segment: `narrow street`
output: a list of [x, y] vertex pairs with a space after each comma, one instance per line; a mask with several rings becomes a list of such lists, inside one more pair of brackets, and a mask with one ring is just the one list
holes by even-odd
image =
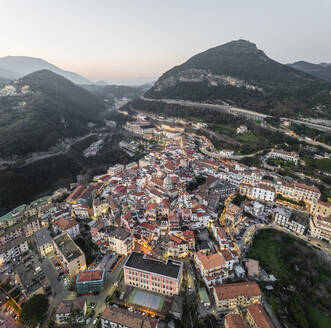
[[87, 303], [94, 302], [97, 304], [95, 308], [95, 315], [91, 320], [87, 326], [88, 327], [93, 327], [93, 322], [95, 318], [98, 314], [103, 312], [106, 306], [106, 304], [105, 300], [107, 296], [113, 293], [117, 286], [115, 283], [119, 281], [122, 274], [122, 269], [124, 265], [126, 259], [122, 259], [120, 263], [118, 264], [113, 272], [107, 272], [106, 289], [102, 292], [97, 295], [80, 296], [85, 298]]

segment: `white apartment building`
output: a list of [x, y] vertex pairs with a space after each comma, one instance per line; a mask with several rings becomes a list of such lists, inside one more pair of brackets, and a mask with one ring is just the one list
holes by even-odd
[[0, 247], [0, 267], [5, 263], [13, 260], [29, 250], [29, 249], [26, 236], [22, 236], [9, 242], [4, 245]]
[[134, 247], [134, 243], [132, 234], [123, 228], [122, 227], [118, 227], [108, 226], [105, 233], [105, 238], [108, 242], [109, 248], [110, 250], [115, 252], [120, 255], [128, 255], [132, 251]]
[[312, 237], [331, 242], [331, 218], [329, 217], [325, 217], [317, 215], [310, 220], [310, 233]]
[[308, 225], [309, 219], [309, 214], [308, 214], [304, 212], [294, 211], [284, 207], [277, 207], [273, 212], [274, 219], [276, 224], [296, 233], [303, 235], [305, 232]]
[[295, 152], [287, 152], [283, 150], [272, 149], [268, 154], [268, 157], [273, 158], [277, 158], [284, 159], [282, 160], [293, 162], [296, 166], [298, 163], [299, 159], [299, 155]]
[[254, 185], [252, 189], [252, 193], [251, 197], [255, 199], [267, 201], [274, 201], [276, 195], [275, 190], [273, 187], [263, 184], [256, 184], [258, 185]]
[[311, 205], [315, 204], [319, 199], [321, 195], [321, 194], [318, 188], [314, 186], [311, 186], [298, 183], [292, 183], [288, 184], [284, 184], [276, 185], [275, 184], [276, 192], [287, 198], [290, 198], [296, 201], [298, 201], [302, 200], [307, 202]]

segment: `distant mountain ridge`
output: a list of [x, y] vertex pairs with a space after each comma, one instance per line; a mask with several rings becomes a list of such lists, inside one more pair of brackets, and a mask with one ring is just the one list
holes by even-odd
[[40, 58], [29, 57], [23, 56], [8, 56], [0, 58], [0, 77], [12, 79], [16, 79], [33, 72], [46, 69], [51, 71], [64, 77], [76, 84], [90, 84], [91, 82], [87, 79], [80, 75], [76, 73], [64, 70]]
[[98, 118], [105, 109], [103, 101], [89, 92], [61, 76], [48, 70], [42, 70], [30, 74], [22, 78], [4, 86], [0, 91], [0, 158], [5, 158], [17, 155], [22, 156], [34, 152], [45, 151], [67, 137], [74, 137], [89, 133], [88, 123], [102, 124], [102, 120]]
[[325, 63], [315, 64], [303, 61], [299, 61], [291, 64], [287, 64], [288, 66], [312, 75], [320, 79], [331, 82], [331, 63]]
[[271, 59], [253, 43], [245, 40], [237, 40], [207, 50], [192, 57], [182, 64], [174, 67], [162, 75], [151, 89], [146, 92], [145, 96], [151, 98], [168, 98], [189, 100], [201, 102], [228, 103], [266, 113], [295, 115], [299, 113], [312, 113], [312, 108], [318, 103], [322, 102], [331, 105], [331, 98], [329, 93], [331, 85], [311, 75], [279, 63]]

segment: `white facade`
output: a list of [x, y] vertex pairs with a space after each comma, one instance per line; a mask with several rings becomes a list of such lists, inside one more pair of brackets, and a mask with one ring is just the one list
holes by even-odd
[[15, 241], [12, 243], [3, 247], [0, 251], [0, 266], [5, 262], [9, 262], [18, 257], [29, 250], [27, 240], [23, 240], [17, 242]]
[[315, 216], [314, 218], [310, 220], [310, 233], [312, 237], [325, 240], [329, 242], [331, 242], [331, 218], [328, 218], [320, 216]]
[[252, 193], [252, 197], [255, 199], [263, 200], [268, 201], [274, 201], [275, 197], [275, 192], [274, 188], [267, 186], [259, 184], [260, 185], [253, 186]]

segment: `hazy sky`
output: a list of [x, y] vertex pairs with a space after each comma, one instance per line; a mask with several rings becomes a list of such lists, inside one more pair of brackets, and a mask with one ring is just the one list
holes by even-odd
[[64, 69], [74, 71], [92, 80], [102, 79], [108, 81], [124, 82], [139, 77], [157, 77], [166, 70], [184, 61], [196, 53], [241, 37], [254, 42], [272, 58], [284, 63], [302, 60], [314, 62], [331, 61], [331, 0], [147, 0], [0, 0], [0, 56], [17, 55], [40, 57]]

